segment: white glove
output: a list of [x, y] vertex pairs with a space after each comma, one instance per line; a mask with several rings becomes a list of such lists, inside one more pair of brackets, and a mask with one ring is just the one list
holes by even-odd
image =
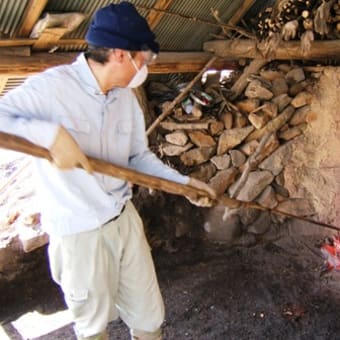
[[295, 38], [299, 24], [297, 20], [293, 20], [284, 24], [283, 28], [282, 29], [282, 36], [285, 41], [287, 41]]
[[216, 193], [211, 186], [202, 181], [198, 180], [194, 178], [190, 178], [188, 185], [197, 189], [204, 190], [207, 194], [207, 196], [203, 196], [193, 195], [187, 196], [187, 199], [193, 204], [200, 207], [211, 207], [213, 204], [214, 200], [217, 196]]
[[92, 168], [87, 158], [80, 148], [79, 146], [72, 136], [68, 133], [66, 129], [62, 127], [60, 127], [55, 138], [54, 142], [50, 148], [50, 152], [53, 162], [58, 168], [63, 169], [71, 169], [77, 166], [77, 165], [81, 165], [86, 171], [90, 173], [92, 172]]

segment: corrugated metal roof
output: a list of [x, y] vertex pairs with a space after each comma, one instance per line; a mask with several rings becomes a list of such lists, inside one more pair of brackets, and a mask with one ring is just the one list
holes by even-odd
[[17, 29], [24, 12], [27, 4], [29, 0], [0, 0], [0, 30], [1, 36], [7, 37], [11, 38]]
[[[154, 30], [161, 46], [161, 50], [174, 51], [197, 51], [202, 50], [202, 44], [206, 41], [212, 38], [211, 34], [215, 34], [220, 32], [220, 28], [218, 27], [168, 14], [164, 14], [158, 25]], [[243, 2], [243, 0], [184, 0], [173, 0], [168, 11], [193, 18], [201, 19], [210, 21], [214, 23], [216, 22], [211, 13], [211, 8], [218, 10], [220, 18], [223, 22], [227, 22], [237, 10]], [[74, 31], [69, 34], [64, 38], [83, 39], [90, 21], [95, 11], [100, 8], [112, 3], [119, 3], [121, 0], [49, 0], [45, 8], [44, 12], [58, 13], [65, 12], [82, 12], [88, 15], [82, 24]], [[29, 0], [0, 0], [0, 31], [7, 35], [12, 36], [17, 29]], [[149, 10], [138, 8], [138, 6], [146, 7], [152, 9], [158, 0], [131, 0], [137, 7], [139, 11], [143, 16], [147, 17]], [[80, 50], [80, 46], [64, 46], [59, 48], [60, 51]]]
[[[202, 43], [212, 38], [211, 34], [220, 32], [220, 28], [206, 24], [201, 22], [166, 14], [162, 19], [160, 23], [155, 29], [155, 33], [160, 44], [162, 50], [171, 51], [197, 51], [202, 50]], [[182, 2], [178, 1], [173, 3], [173, 5], [168, 9], [172, 12], [179, 13], [187, 17], [205, 20], [216, 23], [211, 13], [211, 9], [218, 10], [221, 20], [225, 22], [233, 15], [243, 1], [241, 0], [236, 1], [228, 0], [208, 0], [203, 2], [199, 1]]]

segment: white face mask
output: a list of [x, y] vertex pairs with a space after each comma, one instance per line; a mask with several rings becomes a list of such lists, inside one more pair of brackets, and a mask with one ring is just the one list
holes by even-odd
[[143, 65], [141, 69], [136, 71], [136, 73], [127, 86], [129, 88], [136, 88], [143, 84], [147, 77], [148, 73], [148, 69], [146, 65]]
[[148, 73], [148, 69], [146, 65], [143, 65], [141, 69], [138, 69], [138, 68], [135, 62], [130, 53], [129, 54], [129, 58], [134, 67], [136, 71], [136, 73], [127, 86], [129, 88], [136, 88], [143, 84], [147, 77]]

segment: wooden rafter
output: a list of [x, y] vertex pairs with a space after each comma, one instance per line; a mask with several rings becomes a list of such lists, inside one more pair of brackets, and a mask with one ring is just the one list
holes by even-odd
[[57, 45], [61, 37], [67, 32], [67, 28], [57, 27], [59, 28], [49, 28], [44, 30], [39, 37], [33, 46], [33, 50], [48, 50], [52, 48]]
[[[44, 53], [33, 53], [30, 57], [6, 56], [0, 57], [0, 74], [15, 76], [20, 76], [33, 74], [57, 65], [70, 63], [76, 59], [78, 53], [65, 52], [63, 53]], [[211, 53], [201, 52], [164, 52], [160, 54], [155, 63], [149, 66], [149, 72], [154, 74], [167, 73], [176, 73], [199, 72], [211, 57]], [[237, 69], [237, 63], [226, 60], [218, 60], [214, 63], [213, 67], [217, 69]]]
[[228, 24], [235, 25], [239, 23], [239, 22], [247, 12], [251, 6], [255, 3], [255, 0], [244, 0], [242, 4], [237, 10], [231, 18], [229, 19]]
[[[6, 47], [25, 46], [31, 46], [35, 44], [38, 40], [39, 39], [27, 39], [24, 38], [20, 39], [0, 39], [0, 47]], [[58, 41], [58, 45], [64, 46], [67, 45], [83, 45], [87, 42], [83, 39], [61, 39], [59, 40]]]
[[[152, 30], [154, 30], [156, 26], [157, 26], [161, 19], [164, 15], [164, 13], [159, 12], [152, 10], [151, 10], [146, 18], [148, 22], [151, 29]], [[170, 7], [170, 6], [173, 1], [174, 0], [157, 0], [157, 1], [154, 6], [155, 9], [158, 9], [165, 10]]]
[[296, 59], [303, 60], [334, 59], [338, 60], [340, 53], [340, 40], [331, 40], [315, 41], [311, 43], [311, 48], [307, 53], [303, 53], [300, 41], [293, 41], [281, 42], [279, 46], [272, 51], [267, 57], [265, 51], [261, 51], [261, 46], [256, 43], [256, 41], [249, 39], [240, 39], [238, 40], [222, 40], [205, 42], [203, 47], [205, 51], [214, 53], [222, 58], [235, 59], [245, 58], [256, 59], [260, 59], [266, 57], [267, 60], [272, 60], [276, 59], [281, 60], [292, 60]]
[[30, 0], [27, 5], [21, 22], [17, 31], [15, 35], [17, 37], [29, 37], [30, 34], [34, 26], [38, 20], [42, 13], [48, 1], [49, 0]]

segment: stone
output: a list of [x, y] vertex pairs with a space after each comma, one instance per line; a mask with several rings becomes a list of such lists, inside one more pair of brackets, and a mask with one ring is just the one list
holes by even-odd
[[250, 113], [248, 117], [248, 119], [251, 123], [256, 129], [260, 129], [266, 124], [268, 120], [266, 116], [260, 112], [256, 112], [258, 113]]
[[292, 66], [289, 64], [282, 63], [278, 65], [277, 68], [280, 72], [281, 71], [286, 74], [287, 73], [292, 69]]
[[236, 168], [229, 168], [229, 169], [218, 171], [215, 176], [210, 179], [209, 183], [214, 190], [216, 191], [217, 195], [223, 194], [234, 181], [236, 176], [238, 172]]
[[215, 151], [215, 148], [196, 148], [183, 153], [180, 157], [180, 158], [184, 165], [189, 166], [199, 165], [207, 161], [211, 158]]
[[278, 114], [278, 107], [275, 103], [269, 102], [264, 102], [263, 106], [262, 107], [262, 111], [263, 113], [271, 118], [273, 118], [277, 116]]
[[192, 142], [193, 143], [200, 148], [203, 148], [214, 147], [216, 144], [215, 140], [209, 135], [208, 134], [198, 130], [196, 131], [192, 131], [188, 133], [189, 137]]
[[302, 68], [294, 68], [287, 72], [285, 76], [285, 77], [288, 83], [291, 84], [297, 83], [302, 81], [305, 80], [305, 74]]
[[162, 153], [168, 156], [178, 156], [190, 149], [193, 145], [192, 143], [189, 143], [183, 146], [174, 145], [169, 143], [163, 143], [160, 147], [161, 153]]
[[288, 86], [286, 80], [282, 77], [274, 80], [272, 84], [272, 89], [271, 89], [275, 97], [276, 96], [283, 94], [288, 93]]
[[244, 164], [246, 160], [246, 157], [241, 151], [237, 150], [230, 150], [229, 152], [231, 159], [232, 165], [237, 168]]
[[245, 96], [249, 98], [253, 98], [263, 100], [269, 100], [273, 97], [273, 93], [265, 87], [262, 85], [261, 81], [260, 81], [256, 79], [256, 80], [251, 81], [248, 85], [245, 91]]
[[237, 196], [237, 199], [248, 202], [255, 200], [256, 197], [272, 182], [274, 178], [273, 174], [269, 171], [264, 170], [266, 171], [256, 171], [250, 172], [247, 180], [243, 187]]
[[287, 141], [291, 140], [303, 134], [307, 127], [307, 123], [305, 123], [293, 127], [283, 132], [280, 132], [278, 135], [279, 138], [284, 140]]
[[261, 151], [257, 158], [257, 162], [259, 163], [269, 156], [270, 155], [281, 146], [278, 139], [275, 134], [272, 134], [262, 150]]
[[165, 135], [165, 138], [167, 142], [175, 145], [182, 146], [186, 145], [187, 141], [188, 141], [188, 137], [185, 132], [181, 131], [175, 131], [175, 132], [168, 134]]
[[280, 128], [278, 132], [281, 133], [279, 132], [284, 132], [288, 130], [289, 128], [289, 124], [287, 123], [285, 124]]
[[306, 199], [302, 198], [292, 198], [290, 199], [280, 203], [276, 208], [276, 210], [285, 212], [298, 216], [309, 216], [314, 214], [315, 212], [313, 207], [310, 201]]
[[231, 112], [228, 112], [224, 113], [221, 117], [221, 121], [224, 123], [225, 129], [231, 129], [233, 124], [233, 116]]
[[252, 141], [242, 144], [239, 148], [245, 155], [249, 156], [255, 152], [259, 144], [260, 143], [256, 140], [252, 140]]
[[292, 99], [291, 97], [286, 94], [282, 94], [278, 96], [277, 96], [272, 99], [272, 103], [276, 104], [278, 109], [279, 114], [281, 112], [291, 103]]
[[247, 226], [254, 222], [259, 216], [261, 212], [259, 209], [247, 208], [241, 208], [243, 209], [238, 209], [240, 210], [236, 213], [239, 215], [240, 219], [241, 222], [243, 226]]
[[217, 151], [217, 155], [221, 155], [238, 145], [254, 130], [254, 127], [250, 126], [243, 128], [237, 128], [229, 130], [224, 131], [219, 138]]
[[198, 118], [202, 117], [203, 114], [201, 109], [201, 105], [196, 103], [195, 102], [192, 108], [191, 115], [196, 118]]
[[252, 98], [254, 99], [247, 99], [240, 101], [236, 103], [236, 107], [240, 110], [240, 112], [247, 115], [248, 114], [258, 108], [260, 104], [260, 100], [258, 99]]
[[240, 113], [236, 113], [235, 115], [234, 122], [235, 120], [234, 127], [237, 128], [242, 128], [248, 125], [248, 121], [247, 118]]
[[311, 112], [311, 107], [308, 105], [306, 105], [296, 110], [289, 122], [290, 125], [299, 125], [306, 122], [308, 114]]
[[311, 103], [312, 99], [312, 94], [306, 91], [303, 91], [296, 95], [292, 101], [291, 100], [291, 105], [296, 108], [299, 108], [306, 105]]
[[273, 185], [273, 188], [275, 192], [276, 193], [283, 197], [288, 198], [289, 198], [289, 193], [288, 189], [287, 189], [283, 186], [280, 185], [275, 182], [277, 181], [274, 181], [272, 185]]
[[268, 186], [267, 186], [257, 199], [256, 201], [262, 206], [266, 208], [272, 209], [276, 207], [278, 204], [278, 202], [275, 195], [275, 192], [272, 186], [270, 185]]
[[281, 186], [284, 186], [285, 184], [285, 182], [284, 173], [282, 172], [276, 176], [275, 179], [275, 183], [276, 183]]
[[208, 162], [209, 163], [203, 164], [201, 165], [198, 170], [195, 171], [190, 173], [190, 176], [204, 182], [208, 182], [210, 179], [210, 178], [214, 176], [216, 172], [216, 168], [212, 163]]
[[259, 168], [263, 170], [267, 170], [271, 172], [274, 176], [278, 175], [283, 169], [284, 167], [289, 161], [292, 155], [292, 142], [288, 142], [280, 147], [268, 157], [263, 161], [259, 164]]
[[250, 234], [251, 233], [258, 235], [261, 235], [267, 232], [270, 228], [271, 224], [271, 220], [270, 215], [268, 211], [263, 211], [255, 221], [249, 226], [248, 226], [247, 230]]
[[306, 86], [307, 86], [307, 82], [305, 81], [300, 82], [296, 83], [291, 86], [290, 87], [288, 92], [290, 96], [294, 97], [299, 93], [305, 90]]
[[223, 170], [229, 168], [231, 161], [231, 159], [229, 155], [227, 154], [226, 154], [219, 156], [215, 156], [210, 159], [210, 160], [215, 166], [218, 170]]
[[274, 70], [266, 70], [262, 69], [261, 68], [260, 73], [261, 78], [262, 78], [269, 81], [274, 81], [276, 79], [282, 78], [283, 76], [283, 72], [278, 71]]
[[219, 121], [215, 121], [211, 123], [210, 122], [209, 128], [209, 132], [210, 130], [211, 135], [216, 136], [214, 135], [219, 135], [224, 129], [225, 127], [223, 122]]

